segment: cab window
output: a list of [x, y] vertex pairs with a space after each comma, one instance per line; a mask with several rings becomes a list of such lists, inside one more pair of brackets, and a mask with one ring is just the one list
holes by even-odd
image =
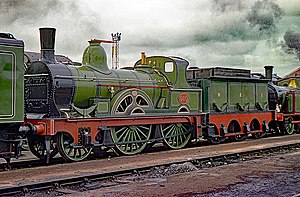
[[173, 72], [174, 71], [174, 67], [173, 62], [165, 62], [165, 72], [168, 73]]

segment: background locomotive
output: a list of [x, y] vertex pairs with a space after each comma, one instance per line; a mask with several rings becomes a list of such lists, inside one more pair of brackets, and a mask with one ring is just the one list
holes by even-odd
[[[99, 154], [112, 147], [119, 153], [127, 155], [139, 153], [156, 142], [162, 142], [168, 147], [174, 149], [182, 148], [190, 142], [199, 138], [205, 138], [214, 144], [222, 142], [226, 138], [231, 138], [235, 140], [242, 140], [250, 134], [257, 139], [268, 131], [281, 131], [285, 129], [289, 135], [297, 128], [299, 119], [297, 99], [299, 99], [297, 89], [289, 90], [290, 81], [286, 82], [284, 80], [278, 83], [287, 83], [288, 86], [277, 87], [271, 83], [272, 73], [270, 67], [267, 67], [268, 79], [258, 79], [253, 77], [249, 70], [222, 68], [211, 68], [203, 69], [195, 68], [187, 70], [188, 61], [178, 57], [171, 57], [159, 56], [147, 57], [142, 52], [142, 58], [134, 65], [133, 69], [124, 69], [112, 70], [108, 68], [106, 54], [101, 45], [101, 40], [89, 40], [90, 45], [84, 51], [82, 65], [76, 65], [69, 61], [62, 63], [56, 60], [60, 57], [54, 55], [55, 29], [51, 28], [40, 28], [41, 51], [39, 60], [33, 57], [25, 69], [23, 64], [24, 48], [23, 42], [12, 38], [0, 38], [0, 76], [1, 88], [0, 135], [1, 156], [7, 159], [20, 154], [19, 146], [22, 139], [22, 133], [26, 133], [30, 149], [37, 157], [49, 160], [59, 152], [63, 158], [69, 161], [79, 161], [85, 159], [92, 152]], [[27, 60], [30, 55], [25, 53]]]

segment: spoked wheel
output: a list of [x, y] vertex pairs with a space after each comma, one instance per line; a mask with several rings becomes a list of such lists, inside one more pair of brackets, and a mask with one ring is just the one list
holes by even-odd
[[[47, 152], [46, 151], [45, 136], [38, 135], [32, 134], [27, 137], [28, 142], [28, 146], [33, 155], [34, 155], [38, 158], [43, 159], [41, 160], [46, 159]], [[52, 137], [50, 141], [50, 158], [53, 158], [58, 152], [56, 144], [55, 137]]]
[[83, 145], [77, 145], [73, 144], [74, 140], [72, 136], [68, 133], [64, 133], [62, 132], [57, 134], [57, 147], [60, 154], [66, 161], [81, 161], [87, 158], [90, 154], [93, 148], [89, 146], [87, 147]]
[[115, 144], [115, 150], [120, 153], [126, 155], [131, 155], [136, 154], [142, 152], [145, 148], [151, 135], [152, 125], [131, 125], [133, 126], [112, 127], [111, 130], [112, 138]]
[[190, 142], [191, 136], [191, 128], [190, 124], [186, 123], [176, 123], [174, 124], [164, 124], [160, 126], [161, 136], [162, 134], [164, 144], [169, 148], [174, 149], [179, 149], [184, 147]]
[[294, 128], [295, 130], [294, 126], [293, 122], [292, 124], [293, 118], [292, 117], [288, 117], [286, 121], [285, 122], [285, 134], [290, 135], [294, 133]]
[[218, 130], [216, 126], [213, 127], [215, 136], [209, 136], [208, 138], [208, 142], [211, 144], [219, 144], [225, 140], [225, 138], [220, 136], [219, 135]]

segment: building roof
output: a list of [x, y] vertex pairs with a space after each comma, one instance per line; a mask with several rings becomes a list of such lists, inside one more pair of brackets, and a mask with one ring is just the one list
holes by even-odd
[[300, 66], [299, 68], [286, 75], [285, 78], [290, 77], [297, 76], [295, 75], [300, 75]]

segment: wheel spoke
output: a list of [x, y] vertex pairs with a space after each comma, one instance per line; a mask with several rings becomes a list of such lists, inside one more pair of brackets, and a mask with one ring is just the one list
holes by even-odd
[[[147, 136], [141, 129], [137, 127], [137, 134], [138, 132], [141, 133], [146, 139], [147, 137]], [[140, 136], [141, 135], [138, 135], [140, 139], [141, 140], [142, 140]], [[149, 130], [147, 127], [148, 130], [146, 130], [147, 133]]]
[[121, 132], [126, 129], [128, 128], [126, 127], [124, 127], [120, 129], [115, 133], [117, 134]]
[[[171, 127], [165, 136], [168, 136], [166, 137], [174, 135], [175, 130], [174, 132], [175, 127], [174, 129], [175, 126], [174, 125], [172, 126]], [[171, 134], [171, 135], [168, 134], [172, 133]], [[166, 130], [166, 129], [165, 128], [165, 130]]]
[[[126, 129], [124, 132], [125, 136], [123, 138], [119, 138], [118, 141], [119, 143], [120, 141], [119, 140], [123, 139], [123, 141], [127, 141], [128, 136], [130, 132], [129, 129]], [[122, 135], [123, 135], [123, 134], [122, 133]]]
[[[73, 149], [74, 148], [69, 148], [69, 150], [67, 154], [70, 155]], [[67, 149], [66, 148], [66, 150], [67, 150]]]
[[163, 140], [164, 144], [168, 147], [172, 149], [178, 149], [183, 147], [187, 145], [189, 142], [191, 136], [190, 129], [190, 125], [183, 123], [179, 123], [177, 124], [171, 124], [161, 125], [161, 133], [164, 139]]
[[[138, 153], [142, 151], [145, 147], [147, 143], [147, 141], [150, 137], [151, 127], [152, 129], [151, 125], [147, 125], [139, 126], [141, 125], [137, 126], [127, 126], [126, 129], [122, 129], [122, 131], [118, 130], [118, 127], [113, 127], [112, 130], [112, 137], [114, 142], [117, 143], [125, 143], [123, 144], [116, 144], [115, 149], [120, 153], [129, 155]], [[145, 140], [145, 142], [140, 142], [138, 141], [142, 141]], [[120, 137], [117, 136], [120, 135]]]
[[[128, 134], [128, 131], [129, 129], [127, 127], [125, 127], [125, 131], [123, 131], [119, 137], [117, 136], [119, 142], [122, 138], [126, 138]], [[117, 133], [116, 134], [117, 135]], [[125, 135], [125, 136], [124, 135]], [[124, 136], [124, 137], [123, 137]]]

